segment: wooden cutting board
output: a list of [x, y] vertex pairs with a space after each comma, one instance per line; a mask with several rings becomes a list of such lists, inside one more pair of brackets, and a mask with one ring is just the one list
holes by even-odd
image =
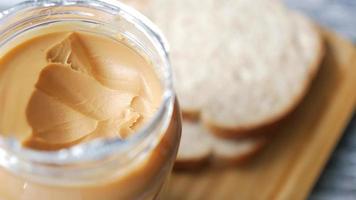
[[306, 199], [342, 134], [354, 110], [356, 101], [356, 52], [354, 46], [350, 43], [329, 32], [323, 31], [326, 42], [326, 55], [320, 71], [304, 101], [277, 130], [270, 143], [262, 153], [248, 163], [242, 166], [227, 169], [211, 168], [196, 172], [174, 172], [163, 200], [254, 200], [279, 199], [283, 200]]

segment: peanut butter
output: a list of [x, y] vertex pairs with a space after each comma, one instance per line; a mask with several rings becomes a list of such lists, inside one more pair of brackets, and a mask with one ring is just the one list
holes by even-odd
[[[81, 31], [88, 30], [86, 26], [81, 27], [80, 23], [60, 23], [31, 31], [18, 37], [0, 50], [0, 132], [2, 137], [13, 137], [19, 140], [26, 147], [38, 150], [58, 150], [99, 138], [119, 138], [123, 140], [136, 133], [153, 117], [162, 102], [163, 88], [156, 71], [152, 63], [128, 44], [122, 37], [112, 38], [105, 35]], [[49, 199], [58, 200], [66, 199], [77, 200], [96, 200], [101, 199], [110, 200], [155, 199], [161, 189], [171, 170], [178, 147], [180, 134], [180, 117], [178, 105], [176, 101], [174, 111], [168, 122], [169, 126], [156, 135], [149, 150], [145, 151], [131, 163], [122, 163], [116, 167], [98, 164], [98, 170], [92, 174], [97, 179], [83, 183], [78, 177], [74, 177], [64, 184], [43, 177], [29, 178], [0, 167], [0, 200], [45, 200]], [[58, 167], [63, 176], [66, 176], [66, 169]]]
[[[17, 80], [16, 84], [21, 87], [19, 92], [26, 93], [27, 99], [21, 102], [19, 106], [22, 110], [16, 113], [2, 114], [3, 126], [0, 126], [0, 133], [10, 132], [4, 123], [11, 118], [23, 119], [24, 114], [27, 122], [22, 122], [26, 127], [21, 128], [28, 133], [24, 138], [24, 145], [31, 148], [46, 150], [54, 150], [72, 146], [79, 143], [102, 137], [117, 137], [123, 139], [136, 132], [156, 111], [161, 101], [162, 91], [159, 80], [150, 62], [122, 42], [106, 37], [80, 31], [70, 32], [65, 31], [45, 34], [30, 39], [14, 48], [0, 60], [1, 66], [0, 79], [18, 76], [26, 71], [33, 75], [32, 69], [37, 71], [36, 78], [31, 80]], [[2, 101], [11, 101], [17, 97], [7, 94]]]
[[[37, 1], [22, 5], [7, 12], [0, 16], [2, 33], [0, 39], [0, 200], [149, 200], [158, 199], [172, 169], [179, 144], [181, 130], [180, 113], [178, 103], [174, 99], [165, 40], [151, 23], [135, 12], [117, 2], [85, 1]], [[87, 145], [81, 145], [98, 138], [110, 138], [111, 140], [97, 141]], [[65, 148], [79, 145], [70, 149]]]

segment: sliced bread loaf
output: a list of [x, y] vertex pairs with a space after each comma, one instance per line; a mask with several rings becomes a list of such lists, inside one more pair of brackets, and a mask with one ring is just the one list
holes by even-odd
[[225, 137], [234, 137], [249, 136], [253, 133], [260, 133], [261, 128], [267, 127], [285, 117], [301, 101], [318, 69], [323, 53], [322, 41], [317, 29], [309, 20], [285, 8], [279, 1], [261, 0], [256, 1], [244, 0], [206, 0], [202, 1], [180, 0], [147, 0], [140, 9], [162, 28], [170, 43], [172, 62], [174, 73], [175, 85], [184, 115], [197, 118], [200, 114], [201, 121], [216, 134]]
[[248, 159], [260, 150], [266, 143], [267, 139], [264, 137], [254, 137], [243, 139], [222, 139], [214, 136], [197, 121], [193, 121], [183, 120], [183, 125], [181, 142], [179, 147], [177, 159], [175, 164], [175, 168], [180, 169], [195, 169], [200, 167], [209, 162], [221, 165], [230, 164], [238, 164]]

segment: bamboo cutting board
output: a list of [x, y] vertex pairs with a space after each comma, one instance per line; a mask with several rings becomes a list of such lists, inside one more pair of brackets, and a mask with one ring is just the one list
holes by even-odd
[[265, 150], [254, 159], [242, 166], [228, 169], [208, 168], [198, 172], [177, 172], [172, 175], [166, 194], [162, 199], [173, 200], [255, 200], [278, 199], [283, 200], [306, 199], [342, 134], [343, 130], [354, 111], [356, 100], [356, 52], [354, 46], [348, 42], [331, 33], [324, 31], [326, 43], [326, 55], [318, 75], [314, 82], [310, 91], [300, 106], [277, 128], [276, 133], [272, 138], [270, 143]]

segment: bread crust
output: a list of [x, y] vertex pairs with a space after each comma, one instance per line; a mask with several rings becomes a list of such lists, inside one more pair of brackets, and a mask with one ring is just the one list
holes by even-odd
[[208, 166], [210, 158], [210, 154], [206, 154], [208, 155], [202, 157], [198, 157], [194, 159], [191, 159], [177, 158], [174, 164], [174, 170], [198, 170]]
[[199, 121], [200, 115], [199, 111], [190, 111], [182, 110], [182, 115], [185, 120], [192, 121]]

